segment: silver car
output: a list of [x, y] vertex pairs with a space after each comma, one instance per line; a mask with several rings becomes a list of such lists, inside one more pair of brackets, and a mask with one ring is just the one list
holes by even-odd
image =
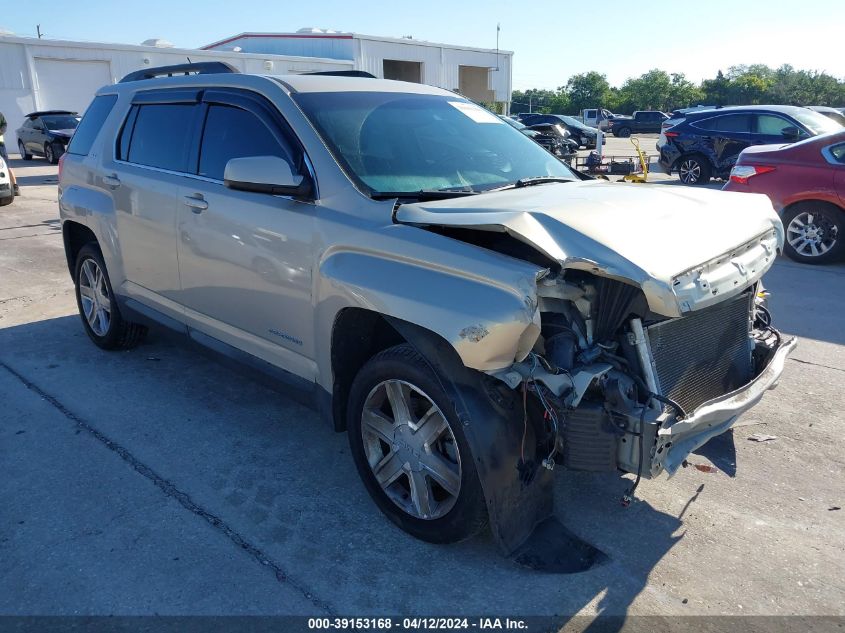
[[243, 75], [216, 63], [143, 70], [98, 91], [61, 162], [59, 196], [65, 248], [84, 328], [96, 346], [112, 350], [139, 344], [149, 322], [165, 323], [207, 346], [272, 372], [307, 391], [337, 431], [346, 431], [361, 479], [380, 510], [409, 534], [433, 542], [460, 541], [489, 523], [504, 552], [514, 553], [551, 514], [553, 469], [635, 472], [638, 480], [677, 470], [691, 451], [727, 428], [776, 384], [795, 341], [779, 334], [762, 302], [760, 280], [783, 246], [783, 228], [767, 197], [603, 182], [576, 173], [495, 115], [454, 93], [423, 85], [350, 76], [305, 75], [278, 77]]

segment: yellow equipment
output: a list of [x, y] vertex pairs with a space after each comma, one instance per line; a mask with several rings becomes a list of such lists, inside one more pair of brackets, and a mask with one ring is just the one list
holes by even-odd
[[644, 153], [640, 148], [639, 139], [631, 136], [630, 140], [637, 152], [641, 168], [641, 172], [627, 174], [621, 179], [627, 182], [642, 183], [647, 182], [648, 172], [648, 162]]

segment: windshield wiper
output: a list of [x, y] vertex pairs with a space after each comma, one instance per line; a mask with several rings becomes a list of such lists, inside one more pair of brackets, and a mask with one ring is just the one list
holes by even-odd
[[525, 187], [549, 183], [556, 183], [575, 182], [575, 180], [569, 178], [546, 176], [542, 176], [538, 177], [533, 177], [523, 178], [511, 183], [492, 189], [485, 191], [499, 191]]
[[480, 192], [465, 189], [459, 190], [444, 190], [422, 189], [417, 191], [395, 192], [385, 192], [377, 191], [370, 194], [370, 197], [376, 200], [387, 200], [396, 198], [401, 199], [411, 199], [419, 201], [431, 201], [476, 195]]

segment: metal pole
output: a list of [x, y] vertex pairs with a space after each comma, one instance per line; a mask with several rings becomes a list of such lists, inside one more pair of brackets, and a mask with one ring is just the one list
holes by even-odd
[[40, 24], [38, 24], [37, 27], [37, 35], [38, 39], [40, 39], [42, 38], [42, 34], [40, 30]]

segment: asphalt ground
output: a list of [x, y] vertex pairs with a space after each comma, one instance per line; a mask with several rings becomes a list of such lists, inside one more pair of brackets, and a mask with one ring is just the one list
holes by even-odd
[[[731, 431], [704, 445], [689, 461], [716, 467], [718, 473], [686, 468], [673, 477], [642, 482], [634, 505], [624, 509], [619, 501], [630, 480], [618, 474], [557, 473], [556, 514], [567, 528], [606, 554], [605, 562], [581, 574], [557, 575], [529, 571], [500, 556], [489, 534], [454, 546], [431, 546], [408, 537], [379, 513], [357, 477], [344, 434], [337, 434], [311, 410], [248, 374], [205, 355], [164, 330], [153, 330], [142, 347], [110, 354], [91, 345], [80, 325], [63, 251], [56, 199], [56, 169], [41, 161], [12, 160], [24, 195], [0, 211], [0, 615], [186, 614], [509, 615], [845, 615], [845, 480], [843, 474], [845, 435], [845, 264], [811, 267], [780, 258], [765, 278], [776, 326], [802, 339], [778, 386]], [[757, 432], [777, 437], [764, 443], [749, 440]], [[611, 148], [628, 140], [610, 139]]]

